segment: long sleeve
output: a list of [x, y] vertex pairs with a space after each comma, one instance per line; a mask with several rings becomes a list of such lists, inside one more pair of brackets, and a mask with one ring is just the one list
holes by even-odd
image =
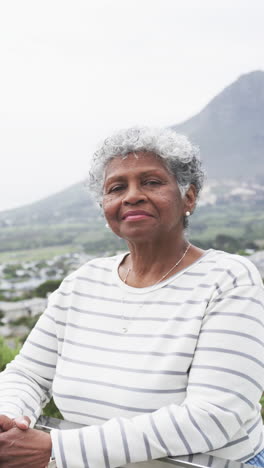
[[[192, 272], [193, 278], [199, 278], [199, 289], [206, 291], [205, 299], [198, 301], [187, 300], [189, 308], [194, 304], [204, 301], [206, 305], [200, 327], [193, 357], [190, 363], [185, 397], [180, 404], [172, 402], [154, 411], [132, 417], [114, 417], [100, 425], [94, 425], [82, 429], [59, 432], [55, 430], [51, 432], [58, 468], [65, 468], [110, 468], [118, 467], [128, 463], [169, 456], [177, 456], [205, 452], [232, 459], [248, 460], [263, 447], [262, 426], [258, 402], [264, 385], [263, 362], [264, 330], [263, 326], [264, 294], [260, 279], [250, 264], [233, 259], [229, 268], [230, 257], [219, 266], [215, 259], [204, 266], [204, 272]], [[187, 332], [184, 336], [191, 340], [195, 335]], [[170, 360], [170, 369], [174, 369]], [[206, 272], [211, 262], [210, 271]]]
[[51, 318], [50, 305], [53, 300], [54, 294], [50, 296], [49, 304], [46, 311], [42, 315], [27, 339], [19, 354], [6, 368], [0, 375], [0, 414], [4, 414], [12, 418], [21, 415], [28, 415], [31, 419], [32, 426], [38, 417], [42, 408], [51, 399], [51, 387], [56, 367], [57, 359], [57, 332], [55, 324]]

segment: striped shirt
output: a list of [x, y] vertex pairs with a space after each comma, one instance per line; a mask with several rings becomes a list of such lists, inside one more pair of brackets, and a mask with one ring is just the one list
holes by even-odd
[[124, 255], [92, 260], [67, 277], [50, 297], [48, 307], [29, 336], [20, 353], [0, 376], [0, 413], [13, 417], [23, 413], [35, 421], [51, 394], [65, 419], [83, 424], [84, 428], [64, 431], [52, 430], [51, 435], [58, 468], [115, 468], [129, 463], [168, 456], [172, 457], [196, 453], [206, 453], [233, 460], [246, 461], [264, 448], [263, 433], [259, 402], [264, 384], [264, 327], [264, 292], [261, 279], [256, 269], [246, 258], [209, 249], [198, 261], [159, 284], [143, 288], [133, 288], [123, 283], [118, 275], [118, 267]]

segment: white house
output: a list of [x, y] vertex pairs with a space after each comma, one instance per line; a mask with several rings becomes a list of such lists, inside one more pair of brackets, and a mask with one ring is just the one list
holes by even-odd
[[35, 316], [43, 312], [47, 304], [47, 299], [43, 298], [34, 298], [15, 302], [10, 302], [0, 301], [0, 312], [4, 313], [4, 317], [2, 320], [5, 324], [18, 319], [25, 316]]

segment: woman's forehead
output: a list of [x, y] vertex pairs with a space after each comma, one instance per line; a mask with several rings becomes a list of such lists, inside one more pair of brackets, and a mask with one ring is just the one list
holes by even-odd
[[139, 151], [141, 152], [135, 152], [124, 155], [118, 155], [110, 161], [108, 163], [105, 168], [105, 178], [120, 173], [124, 171], [133, 171], [144, 172], [154, 170], [159, 170], [169, 172], [165, 165], [163, 161], [160, 157], [153, 153], [149, 152]]

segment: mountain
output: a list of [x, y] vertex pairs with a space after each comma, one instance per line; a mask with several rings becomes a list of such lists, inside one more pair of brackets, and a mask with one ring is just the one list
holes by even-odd
[[99, 209], [89, 195], [88, 191], [84, 183], [78, 183], [56, 194], [26, 206], [6, 211], [0, 212], [0, 252], [17, 252], [21, 250], [26, 250], [48, 248], [54, 246], [59, 247], [66, 246], [68, 250], [73, 248], [78, 251], [87, 244], [95, 245], [98, 252], [100, 248], [100, 243], [107, 243], [105, 240], [105, 232], [101, 232], [104, 225], [103, 219]]
[[83, 222], [87, 219], [94, 219], [99, 217], [99, 210], [95, 203], [89, 195], [88, 190], [83, 182], [71, 186], [60, 192], [33, 203], [28, 205], [5, 211], [0, 212], [0, 226], [11, 226], [37, 224], [74, 223]]
[[243, 75], [217, 95], [201, 112], [182, 123], [171, 127], [178, 132], [187, 135], [191, 141], [200, 147], [202, 159], [209, 178], [221, 179], [221, 178], [249, 180], [258, 178], [259, 181], [264, 181], [264, 71], [255, 71], [250, 73]]

